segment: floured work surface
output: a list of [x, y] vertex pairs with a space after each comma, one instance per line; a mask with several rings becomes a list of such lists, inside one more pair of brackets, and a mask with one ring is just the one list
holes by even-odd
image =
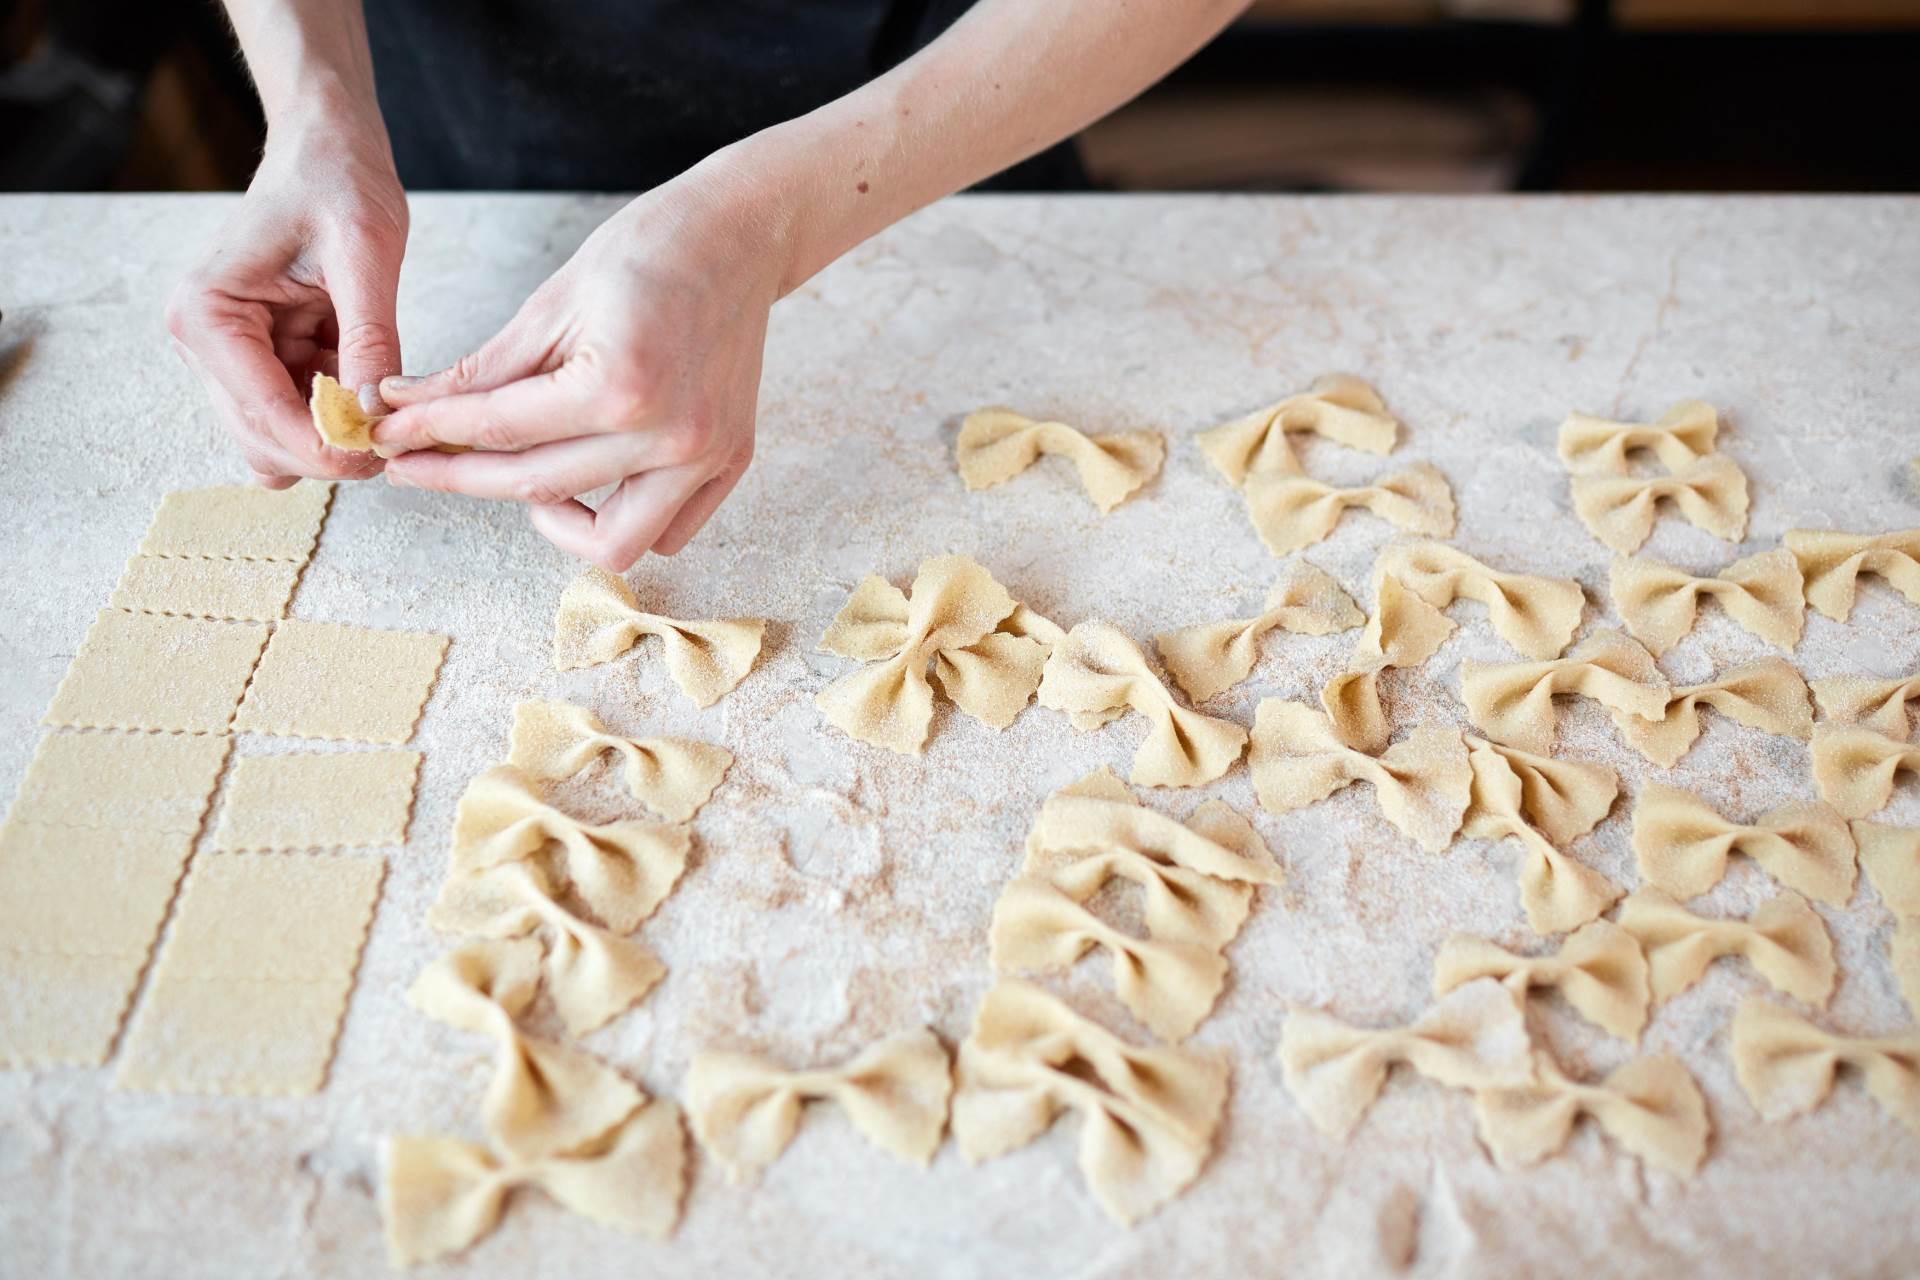
[[[677, 1098], [694, 1052], [717, 1047], [790, 1063], [840, 1062], [880, 1038], [924, 1023], [954, 1048], [991, 982], [987, 927], [1042, 797], [1105, 763], [1124, 773], [1146, 727], [1137, 715], [1085, 734], [1031, 706], [1004, 733], [937, 706], [924, 757], [897, 756], [832, 730], [812, 700], [848, 663], [812, 652], [829, 620], [868, 573], [904, 584], [930, 555], [973, 555], [1017, 598], [1064, 626], [1099, 618], [1143, 648], [1176, 627], [1255, 615], [1284, 569], [1190, 437], [1346, 369], [1369, 379], [1405, 428], [1390, 460], [1301, 434], [1290, 442], [1315, 480], [1350, 488], [1424, 461], [1447, 476], [1459, 511], [1452, 545], [1504, 570], [1579, 579], [1589, 599], [1581, 633], [1618, 624], [1607, 604], [1611, 555], [1576, 519], [1554, 437], [1569, 411], [1645, 422], [1687, 396], [1721, 408], [1721, 449], [1750, 477], [1749, 536], [1731, 545], [1665, 512], [1638, 555], [1702, 576], [1775, 546], [1789, 528], [1885, 531], [1920, 525], [1907, 468], [1920, 371], [1899, 347], [1920, 262], [1920, 205], [1912, 201], [1098, 200], [951, 201], [859, 250], [774, 312], [755, 466], [692, 549], [630, 575], [645, 606], [676, 618], [769, 617], [766, 651], [739, 687], [704, 712], [679, 693], [651, 647], [564, 676], [550, 670], [554, 606], [579, 569], [536, 538], [517, 509], [343, 483], [295, 613], [453, 637], [430, 713], [408, 745], [427, 757], [407, 847], [386, 852], [389, 875], [323, 1092], [274, 1102], [109, 1092], [113, 1071], [0, 1074], [0, 1230], [16, 1272], [381, 1275], [377, 1134], [431, 1131], [474, 1140], [488, 1046], [418, 1017], [401, 992], [447, 942], [426, 928], [459, 788], [505, 755], [514, 704], [534, 697], [576, 702], [620, 735], [709, 740], [737, 759], [698, 819], [694, 862], [641, 936], [670, 969], [644, 1005], [584, 1041], [656, 1097]], [[696, 1150], [684, 1222], [665, 1243], [611, 1234], [532, 1194], [516, 1197], [497, 1231], [434, 1275], [985, 1274], [1670, 1274], [1687, 1271], [1898, 1273], [1920, 1247], [1920, 1147], [1847, 1073], [1812, 1114], [1763, 1123], [1733, 1078], [1730, 1019], [1747, 994], [1782, 1001], [1746, 961], [1725, 959], [1655, 1013], [1637, 1051], [1591, 1027], [1554, 991], [1532, 997], [1544, 1042], [1572, 1078], [1601, 1079], [1632, 1056], [1675, 1054], [1700, 1083], [1713, 1133], [1693, 1181], [1644, 1170], [1590, 1122], [1536, 1168], [1503, 1172], [1477, 1137], [1471, 1097], [1396, 1075], [1346, 1144], [1322, 1138], [1284, 1090], [1276, 1052], [1290, 1001], [1365, 1027], [1407, 1024], [1430, 1004], [1433, 952], [1455, 930], [1534, 955], [1514, 884], [1521, 845], [1464, 839], [1430, 856], [1387, 826], [1367, 786], [1280, 817], [1256, 808], [1244, 761], [1214, 785], [1145, 802], [1178, 815], [1215, 796], [1250, 816], [1288, 875], [1255, 897], [1218, 1008], [1187, 1043], [1230, 1061], [1228, 1106], [1214, 1155], [1185, 1195], [1124, 1233], [1101, 1212], [1074, 1168], [1077, 1121], [974, 1169], [946, 1142], [925, 1174], [874, 1150], [833, 1107], [809, 1110], [795, 1143], [748, 1188]], [[0, 250], [35, 335], [0, 390], [0, 534], [19, 547], [63, 533], [58, 575], [29, 555], [0, 564], [8, 620], [0, 787], [25, 774], [37, 719], [165, 491], [244, 477], [201, 393], [153, 337], [152, 315], [229, 207], [225, 201], [0, 201]], [[417, 197], [402, 315], [411, 366], [440, 368], [486, 338], [617, 201]], [[1744, 819], [1813, 796], [1807, 745], [1706, 713], [1700, 740], [1672, 771], [1656, 769], [1621, 739], [1603, 707], [1561, 701], [1557, 754], [1619, 769], [1627, 794], [1572, 854], [1626, 890], [1640, 885], [1628, 839], [1634, 795], [1657, 779]], [[1044, 457], [1016, 483], [969, 495], [952, 468], [959, 417], [993, 402], [1099, 433], [1154, 430], [1169, 443], [1162, 473], [1101, 518], [1062, 459]], [[1847, 908], [1812, 904], [1833, 936], [1839, 981], [1820, 1025], [1866, 1037], [1911, 1026], [1885, 957], [1894, 922], [1863, 875]], [[1868, 577], [1846, 627], [1810, 609], [1793, 662], [1808, 679], [1920, 669], [1920, 610]], [[1456, 605], [1458, 628], [1422, 667], [1381, 677], [1393, 724], [1460, 723], [1460, 663], [1515, 661], [1477, 604]], [[1202, 707], [1249, 726], [1260, 697], [1309, 700], [1346, 665], [1355, 637], [1273, 631], [1249, 677]], [[1776, 653], [1709, 602], [1659, 664], [1677, 687]], [[1369, 608], [1368, 571], [1395, 531], [1359, 512], [1302, 554]], [[1105, 1025], [1143, 1043], [1097, 958], [1048, 983]], [[1744, 920], [1779, 890], [1748, 858], [1691, 911]], [[642, 815], [611, 758], [578, 781], [598, 820]], [[1905, 780], [1875, 822], [1920, 826], [1920, 794]]]

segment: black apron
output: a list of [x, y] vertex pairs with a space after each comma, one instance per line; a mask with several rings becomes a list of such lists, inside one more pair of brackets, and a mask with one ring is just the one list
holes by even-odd
[[[967, 9], [967, 0], [364, 0], [380, 100], [403, 183], [414, 189], [639, 191], [666, 181], [721, 147], [848, 93], [924, 47]], [[1051, 149], [980, 185], [1000, 190], [1063, 190], [1087, 185], [1071, 143]]]

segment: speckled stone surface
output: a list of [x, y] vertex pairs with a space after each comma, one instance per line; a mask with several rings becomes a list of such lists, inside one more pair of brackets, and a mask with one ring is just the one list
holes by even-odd
[[[1724, 410], [1723, 446], [1753, 481], [1751, 537], [1733, 548], [1667, 514], [1644, 553], [1704, 572], [1802, 527], [1881, 531], [1920, 524], [1908, 461], [1920, 452], [1920, 200], [1086, 198], [950, 200], [860, 248], [774, 312], [754, 469], [691, 550], [630, 575], [644, 603], [672, 615], [771, 617], [768, 654], [738, 691], [703, 713], [675, 693], [654, 650], [560, 677], [546, 648], [556, 599], [574, 570], [513, 508], [368, 484], [344, 486], [292, 607], [295, 616], [444, 632], [453, 642], [417, 739], [427, 757], [409, 845], [395, 851], [326, 1090], [309, 1100], [188, 1099], [112, 1092], [108, 1070], [0, 1074], [0, 1276], [369, 1276], [385, 1270], [376, 1197], [381, 1136], [404, 1130], [476, 1137], [489, 1046], [415, 1015], [403, 988], [444, 943], [425, 927], [460, 786], [503, 754], [514, 701], [571, 696], [625, 731], [690, 733], [725, 743], [740, 760], [697, 826], [700, 846], [683, 884], [642, 934], [672, 970], [647, 1003], [587, 1041], [658, 1095], [676, 1095], [692, 1051], [719, 1044], [821, 1063], [921, 1022], [956, 1044], [989, 981], [986, 924], [1041, 796], [1104, 762], [1124, 769], [1143, 727], [1135, 717], [1086, 735], [1034, 708], [1001, 734], [942, 709], [924, 758], [893, 757], [831, 731], [810, 700], [845, 664], [812, 652], [827, 619], [866, 572], [905, 582], [922, 556], [965, 551], [1062, 624], [1103, 617], [1135, 636], [1254, 610], [1279, 569], [1188, 436], [1341, 368], [1372, 378], [1407, 429], [1387, 460], [1304, 443], [1308, 471], [1347, 484], [1425, 459], [1447, 473], [1460, 504], [1457, 545], [1504, 568], [1577, 576], [1589, 590], [1588, 626], [1607, 622], [1607, 553], [1573, 518], [1552, 440], [1569, 409], [1643, 418], [1694, 395]], [[970, 1169], [948, 1143], [927, 1173], [892, 1162], [822, 1107], [755, 1187], [734, 1188], [697, 1152], [684, 1223], [667, 1243], [628, 1239], [574, 1218], [534, 1193], [514, 1198], [498, 1233], [432, 1275], [921, 1276], [1902, 1274], [1920, 1253], [1920, 1138], [1893, 1123], [1849, 1077], [1812, 1116], [1765, 1125], [1734, 1083], [1727, 1020], [1759, 977], [1731, 960], [1656, 1014], [1641, 1048], [1680, 1054], [1706, 1091], [1714, 1132], [1708, 1164], [1691, 1183], [1647, 1171], [1589, 1126], [1536, 1170], [1500, 1172], [1475, 1137], [1469, 1098], [1398, 1076], [1348, 1144], [1320, 1138], [1286, 1096], [1274, 1054], [1289, 1001], [1313, 1002], [1358, 1023], [1406, 1020], [1426, 1003], [1433, 948], [1454, 928], [1532, 948], [1512, 881], [1518, 846], [1466, 841], [1425, 856], [1383, 823], [1367, 789], [1355, 786], [1306, 811], [1255, 817], [1291, 876], [1256, 902], [1220, 1006], [1192, 1043], [1231, 1060], [1233, 1092], [1215, 1156], [1191, 1192], [1129, 1232], [1102, 1217], [1075, 1172], [1073, 1120], [1017, 1154]], [[60, 676], [164, 491], [245, 475], [160, 328], [161, 301], [229, 207], [223, 198], [0, 199], [0, 787], [18, 784]], [[481, 341], [612, 207], [604, 198], [418, 198], [400, 311], [409, 369], [438, 367]], [[1100, 429], [1163, 429], [1172, 446], [1164, 475], [1103, 520], [1056, 461], [987, 493], [965, 493], [949, 456], [958, 415], [991, 402]], [[1633, 757], [1595, 706], [1575, 702], [1562, 715], [1561, 753], [1620, 767], [1627, 793], [1665, 777], [1743, 818], [1812, 792], [1806, 747], [1710, 715], [1702, 741], [1672, 772]], [[1864, 883], [1847, 908], [1822, 907], [1842, 970], [1827, 1025], [1866, 1035], [1912, 1026], [1885, 960], [1893, 919]], [[1846, 627], [1811, 613], [1795, 661], [1807, 675], [1910, 672], [1920, 661], [1920, 611], [1875, 581]], [[1457, 719], [1460, 661], [1512, 659], [1475, 605], [1457, 607], [1461, 628], [1427, 665], [1388, 681], [1396, 723]], [[1253, 678], [1207, 707], [1249, 723], [1260, 696], [1312, 697], [1353, 639], [1273, 635]], [[1680, 683], [1768, 652], [1712, 607], [1661, 666]], [[1547, 996], [1533, 1001], [1536, 1032], [1574, 1074], [1602, 1073], [1630, 1055]], [[1389, 527], [1358, 512], [1306, 555], [1360, 594]], [[1626, 798], [1573, 852], [1627, 888], [1635, 883]], [[1134, 1037], [1101, 963], [1089, 960], [1056, 988]], [[1755, 866], [1742, 861], [1699, 909], [1743, 915], [1772, 890]], [[1207, 794], [1254, 811], [1245, 768], [1201, 792], [1150, 797], [1182, 815]], [[617, 783], [585, 780], [582, 809], [618, 812]], [[1910, 786], [1881, 818], [1920, 823]], [[296, 746], [243, 736], [242, 754]]]

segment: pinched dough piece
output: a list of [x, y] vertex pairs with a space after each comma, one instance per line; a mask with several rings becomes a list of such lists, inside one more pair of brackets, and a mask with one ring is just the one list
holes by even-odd
[[1845, 623], [1855, 602], [1858, 577], [1864, 573], [1877, 574], [1914, 604], [1920, 604], [1920, 528], [1874, 535], [1859, 535], [1828, 531], [1797, 530], [1784, 534], [1783, 545], [1795, 555], [1805, 580], [1806, 601], [1827, 617]]
[[1710, 707], [1738, 723], [1770, 733], [1804, 741], [1812, 737], [1813, 723], [1806, 682], [1792, 665], [1779, 658], [1766, 658], [1725, 671], [1707, 683], [1673, 687], [1663, 716], [1653, 720], [1615, 710], [1610, 716], [1626, 741], [1653, 763], [1669, 769], [1693, 746], [1701, 731], [1701, 708]]
[[655, 911], [684, 873], [691, 848], [689, 829], [633, 819], [600, 825], [585, 824], [553, 807], [542, 798], [535, 784], [512, 765], [494, 767], [471, 781], [457, 805], [449, 867], [457, 874], [475, 875], [509, 863], [533, 860], [564, 877], [603, 924], [619, 933], [630, 933]]
[[1250, 762], [1256, 794], [1263, 807], [1279, 814], [1309, 805], [1354, 782], [1371, 782], [1383, 816], [1400, 832], [1431, 853], [1444, 849], [1460, 826], [1470, 795], [1473, 778], [1460, 732], [1429, 722], [1376, 756], [1347, 747], [1326, 715], [1300, 703], [1266, 698], [1257, 709]]
[[220, 486], [167, 493], [138, 549], [142, 555], [276, 560], [302, 562], [310, 559], [333, 494], [331, 483], [307, 480], [279, 492], [252, 485]]
[[[1519, 894], [1531, 929], [1545, 936], [1574, 929], [1598, 917], [1621, 893], [1601, 874], [1560, 850], [1532, 821], [1535, 816], [1550, 817], [1554, 827], [1577, 834], [1591, 828], [1613, 800], [1618, 784], [1610, 773], [1605, 777], [1541, 768], [1539, 758], [1469, 737], [1468, 761], [1472, 777], [1471, 800], [1462, 823], [1463, 835], [1484, 840], [1519, 839], [1524, 851], [1518, 871]], [[1566, 794], [1549, 801], [1542, 790], [1563, 783], [1570, 787]], [[1552, 762], [1565, 767], [1572, 762]]]
[[1349, 669], [1323, 685], [1319, 701], [1343, 743], [1373, 755], [1385, 749], [1391, 737], [1391, 728], [1379, 691], [1380, 674], [1390, 668], [1413, 667], [1425, 662], [1456, 629], [1452, 621], [1393, 576], [1374, 575], [1374, 610], [1349, 659]]
[[109, 608], [99, 612], [53, 699], [43, 723], [56, 726], [216, 734], [226, 731], [268, 638], [266, 625], [127, 612]]
[[508, 1192], [521, 1187], [538, 1188], [570, 1211], [596, 1223], [630, 1235], [667, 1239], [678, 1220], [686, 1183], [686, 1142], [678, 1111], [671, 1102], [656, 1099], [641, 1106], [606, 1135], [573, 1151], [524, 1161], [496, 1155], [484, 1147], [447, 1138], [396, 1136], [388, 1144], [381, 1198], [389, 1259], [395, 1267], [406, 1267], [460, 1252], [495, 1229]]
[[623, 578], [596, 567], [584, 572], [563, 591], [555, 622], [554, 653], [556, 669], [563, 671], [612, 661], [650, 635], [662, 641], [668, 673], [677, 687], [701, 707], [710, 706], [741, 683], [761, 653], [766, 622], [762, 619], [680, 621], [640, 610], [634, 593]]
[[1849, 823], [1857, 844], [1859, 861], [1884, 904], [1897, 916], [1908, 919], [1920, 918], [1920, 828], [1899, 827], [1864, 821]]
[[1629, 454], [1636, 450], [1649, 450], [1668, 471], [1678, 471], [1715, 451], [1719, 420], [1713, 406], [1697, 399], [1677, 402], [1656, 421], [1648, 424], [1613, 421], [1572, 412], [1559, 429], [1558, 451], [1565, 468], [1572, 474], [1626, 475], [1629, 471]]
[[1696, 577], [1662, 562], [1633, 558], [1616, 558], [1609, 574], [1610, 596], [1628, 631], [1658, 657], [1692, 631], [1701, 599], [1717, 600], [1734, 623], [1769, 644], [1791, 651], [1799, 642], [1804, 624], [1803, 578], [1792, 552], [1782, 548], [1737, 560], [1716, 576]]
[[1304, 476], [1277, 472], [1253, 472], [1244, 484], [1249, 513], [1260, 539], [1274, 555], [1284, 555], [1320, 541], [1330, 535], [1347, 509], [1362, 508], [1404, 531], [1430, 537], [1450, 537], [1455, 527], [1455, 502], [1446, 477], [1429, 464], [1421, 463], [1368, 485], [1352, 488], [1337, 488]]
[[1251, 473], [1302, 474], [1287, 437], [1292, 432], [1310, 432], [1352, 448], [1379, 455], [1388, 454], [1396, 444], [1398, 424], [1372, 387], [1352, 375], [1330, 374], [1317, 379], [1308, 391], [1281, 400], [1247, 416], [1199, 433], [1195, 438], [1201, 450], [1230, 485], [1241, 488]]
[[1091, 436], [1058, 421], [1038, 421], [1004, 408], [985, 408], [966, 416], [956, 442], [956, 463], [968, 490], [989, 488], [1008, 481], [1032, 465], [1042, 455], [1062, 455], [1074, 464], [1086, 493], [1103, 514], [1111, 512], [1160, 471], [1166, 450], [1163, 438], [1154, 432], [1125, 432]]
[[399, 745], [411, 738], [440, 669], [448, 643], [448, 637], [426, 633], [378, 630], [343, 624], [292, 619], [277, 625], [232, 726], [238, 731], [323, 740], [346, 740]]
[[1912, 738], [1913, 727], [1907, 704], [1920, 697], [1920, 672], [1909, 676], [1886, 679], [1852, 676], [1838, 676], [1810, 682], [1811, 691], [1822, 716], [1829, 721], [1845, 724], [1860, 724], [1890, 738], [1902, 741]]
[[1749, 996], [1742, 1002], [1732, 1021], [1732, 1056], [1739, 1084], [1762, 1116], [1772, 1121], [1811, 1111], [1827, 1098], [1840, 1066], [1850, 1066], [1862, 1075], [1867, 1090], [1888, 1114], [1920, 1135], [1920, 1033], [1911, 1032], [1877, 1039], [1837, 1036], [1765, 997]]
[[1539, 755], [1468, 735], [1466, 741], [1471, 752], [1489, 753], [1503, 759], [1521, 786], [1517, 804], [1499, 806], [1532, 825], [1555, 844], [1564, 845], [1593, 829], [1609, 813], [1618, 794], [1618, 775], [1605, 765]]
[[1747, 920], [1706, 918], [1694, 914], [1657, 888], [1644, 887], [1627, 898], [1618, 916], [1619, 926], [1639, 941], [1647, 956], [1654, 1002], [1670, 1000], [1696, 984], [1715, 960], [1725, 956], [1744, 956], [1773, 987], [1808, 1004], [1824, 1006], [1832, 993], [1837, 973], [1830, 937], [1818, 915], [1798, 893], [1783, 893], [1765, 901]]
[[1746, 475], [1731, 459], [1716, 454], [1664, 476], [1578, 475], [1570, 482], [1574, 509], [1583, 524], [1600, 542], [1624, 556], [1635, 552], [1650, 536], [1660, 499], [1670, 500], [1683, 518], [1695, 526], [1723, 540], [1737, 542], [1746, 535], [1749, 501]]
[[1343, 1139], [1351, 1134], [1381, 1092], [1392, 1066], [1403, 1063], [1424, 1077], [1448, 1087], [1478, 1090], [1526, 1085], [1533, 1079], [1530, 1044], [1521, 1007], [1512, 992], [1491, 978], [1466, 983], [1439, 1000], [1409, 1025], [1372, 1030], [1354, 1027], [1316, 1009], [1293, 1005], [1283, 1028], [1279, 1054], [1287, 1089], [1315, 1127], [1328, 1137]]
[[532, 1002], [540, 980], [541, 946], [536, 940], [474, 941], [442, 955], [418, 976], [407, 992], [409, 1001], [424, 1015], [458, 1029], [487, 1037], [495, 1042], [495, 1066], [480, 1108], [490, 1141], [523, 1162], [576, 1152], [611, 1133], [647, 1100], [643, 1093], [618, 1072], [579, 1048], [525, 1035], [514, 1022]]
[[654, 952], [635, 937], [623, 936], [579, 918], [556, 902], [554, 878], [537, 863], [509, 862], [478, 874], [450, 874], [426, 919], [436, 931], [506, 940], [536, 934], [544, 949], [541, 971], [544, 985], [570, 1036], [581, 1037], [603, 1026], [643, 999], [666, 974], [666, 967]]
[[1538, 956], [1519, 956], [1487, 940], [1460, 934], [1451, 935], [1441, 946], [1434, 961], [1433, 993], [1439, 997], [1466, 983], [1484, 977], [1500, 979], [1519, 997], [1536, 987], [1556, 987], [1579, 1014], [1612, 1035], [1636, 1044], [1646, 1023], [1649, 1004], [1648, 967], [1638, 942], [1629, 932], [1606, 920], [1593, 920], [1567, 937], [1557, 952]]
[[1467, 554], [1442, 543], [1429, 541], [1391, 545], [1377, 559], [1374, 578], [1392, 577], [1432, 607], [1443, 610], [1460, 598], [1486, 605], [1493, 630], [1524, 656], [1541, 661], [1561, 655], [1578, 627], [1586, 599], [1579, 583], [1574, 580], [1498, 571]]
[[999, 729], [1011, 722], [1037, 686], [1048, 645], [1036, 636], [995, 630], [1018, 615], [1021, 625], [1038, 616], [1021, 609], [985, 568], [966, 556], [948, 555], [922, 561], [909, 596], [876, 575], [864, 579], [832, 621], [819, 646], [822, 651], [870, 664], [834, 680], [815, 700], [829, 722], [855, 738], [907, 755], [921, 753], [932, 721], [933, 693], [927, 669], [932, 662], [948, 696]]
[[1247, 678], [1258, 659], [1260, 638], [1275, 628], [1306, 635], [1323, 635], [1363, 625], [1367, 618], [1347, 592], [1328, 573], [1303, 560], [1293, 562], [1268, 594], [1261, 613], [1251, 618], [1191, 626], [1157, 635], [1154, 642], [1168, 671], [1194, 704], [1203, 702]]
[[1036, 697], [1040, 705], [1099, 723], [1129, 708], [1150, 720], [1148, 735], [1134, 755], [1130, 780], [1138, 786], [1196, 787], [1220, 777], [1238, 760], [1247, 741], [1247, 730], [1231, 721], [1209, 717], [1179, 705], [1158, 678], [1137, 646], [1119, 630], [1105, 623], [1087, 622], [1077, 625], [1051, 650]]
[[924, 1167], [930, 1164], [945, 1128], [952, 1083], [947, 1051], [930, 1029], [923, 1028], [879, 1040], [837, 1067], [789, 1071], [748, 1053], [705, 1051], [695, 1054], [687, 1073], [685, 1094], [692, 1130], [702, 1146], [724, 1166], [731, 1182], [746, 1181], [777, 1158], [793, 1140], [805, 1102], [832, 1101], [839, 1105], [857, 1131], [870, 1142], [902, 1160]]
[[1136, 1048], [1083, 1017], [1033, 984], [1003, 977], [987, 994], [978, 1008], [971, 1033], [959, 1048], [951, 1124], [963, 1158], [971, 1165], [1003, 1155], [1034, 1141], [1066, 1110], [1080, 1117], [1079, 1165], [1096, 1200], [1111, 1218], [1127, 1226], [1150, 1213], [1191, 1185], [1205, 1163], [1226, 1102], [1229, 1066], [1223, 1061], [1178, 1048]]
[[1815, 726], [1812, 739], [1812, 771], [1819, 796], [1846, 818], [1864, 818], [1889, 804], [1898, 774], [1903, 770], [1920, 775], [1920, 746], [1889, 738], [1862, 726], [1822, 724]]
[[1520, 1087], [1483, 1090], [1475, 1094], [1479, 1133], [1502, 1168], [1517, 1169], [1539, 1162], [1563, 1147], [1580, 1115], [1591, 1117], [1610, 1138], [1651, 1165], [1677, 1177], [1692, 1177], [1705, 1157], [1711, 1127], [1704, 1098], [1682, 1062], [1669, 1054], [1629, 1060], [1596, 1085], [1575, 1082], [1543, 1051], [1535, 1055], [1535, 1082]]
[[1851, 898], [1855, 877], [1855, 845], [1843, 816], [1825, 804], [1792, 803], [1762, 815], [1751, 824], [1730, 822], [1691, 792], [1657, 783], [1646, 784], [1633, 811], [1631, 841], [1643, 878], [1682, 900], [1704, 894], [1723, 878], [1730, 855], [1744, 852], [1778, 882], [1820, 901], [1842, 906]]
[[996, 904], [990, 929], [991, 960], [997, 973], [1067, 970], [1088, 951], [1100, 946], [1111, 953], [1115, 988], [1120, 1001], [1158, 1037], [1172, 1042], [1186, 1038], [1211, 1011], [1223, 987], [1228, 965], [1216, 946], [1173, 938], [1137, 938], [1107, 924], [1073, 897], [1047, 881], [1023, 876], [1010, 881]]
[[531, 778], [546, 781], [573, 777], [608, 752], [620, 758], [626, 783], [635, 798], [671, 822], [689, 821], [708, 800], [734, 761], [731, 753], [717, 745], [691, 740], [666, 738], [634, 739], [612, 734], [596, 715], [584, 708], [558, 701], [530, 701], [517, 704], [510, 740], [509, 762]]
[[374, 448], [370, 432], [378, 419], [362, 410], [356, 390], [344, 387], [330, 375], [319, 373], [313, 377], [309, 408], [316, 432], [323, 443], [346, 451], [367, 452]]
[[115, 1088], [168, 1092], [292, 1096], [317, 1093], [324, 1081], [385, 870], [381, 859], [207, 852], [195, 859], [145, 997], [131, 1027], [115, 1081]]
[[109, 602], [115, 610], [241, 621], [276, 621], [283, 618], [305, 562], [183, 557], [139, 556], [130, 559]]
[[1543, 755], [1550, 753], [1557, 735], [1557, 718], [1552, 701], [1556, 695], [1571, 694], [1593, 698], [1611, 709], [1653, 720], [1664, 716], [1672, 688], [1644, 647], [1619, 632], [1604, 629], [1593, 632], [1565, 658], [1533, 663], [1485, 664], [1468, 660], [1461, 667], [1462, 694], [1473, 724], [1489, 737]]
[[209, 848], [226, 850], [288, 850], [403, 845], [422, 757], [415, 751], [316, 752], [241, 757], [229, 779], [223, 812]]
[[0, 826], [0, 927], [0, 1068], [104, 1064], [192, 847], [190, 834], [41, 826], [10, 819]]
[[13, 820], [54, 826], [198, 834], [219, 775], [232, 745], [225, 735], [161, 735], [105, 732], [101, 733], [52, 733], [43, 737], [29, 766], [12, 811]]

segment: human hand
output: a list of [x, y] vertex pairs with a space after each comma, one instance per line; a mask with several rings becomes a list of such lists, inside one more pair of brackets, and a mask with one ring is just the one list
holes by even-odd
[[[736, 181], [705, 165], [637, 199], [597, 229], [496, 335], [449, 368], [423, 378], [387, 378], [380, 393], [397, 410], [374, 428], [391, 483], [527, 503], [536, 529], [563, 550], [621, 572], [649, 551], [671, 556], [686, 544], [733, 488], [751, 461], [762, 355], [770, 306], [785, 289], [789, 262], [781, 229]], [[595, 511], [578, 498], [606, 485], [617, 486]], [[475, 452], [433, 453], [441, 444], [470, 446]]]
[[176, 288], [166, 307], [166, 323], [179, 354], [202, 382], [259, 484], [284, 489], [303, 476], [358, 479], [380, 471], [380, 459], [328, 447], [317, 437], [307, 405], [308, 385], [315, 371], [336, 375], [344, 385], [361, 390], [362, 406], [376, 412], [374, 385], [402, 367], [393, 307], [408, 227], [407, 205], [377, 112], [316, 108], [303, 119], [276, 122], [248, 191], [201, 261]]

